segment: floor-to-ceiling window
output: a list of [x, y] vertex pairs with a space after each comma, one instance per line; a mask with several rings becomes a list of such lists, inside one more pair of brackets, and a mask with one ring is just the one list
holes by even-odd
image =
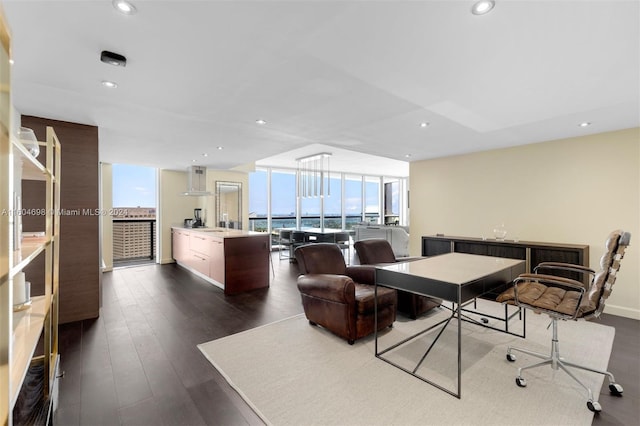
[[320, 228], [320, 224], [321, 200], [320, 196], [306, 196], [304, 197], [300, 197], [300, 206], [301, 228]]
[[[325, 196], [319, 196], [320, 191], [301, 191], [299, 186], [304, 182], [297, 176], [297, 169], [261, 168], [249, 175], [249, 193], [250, 229], [263, 232], [271, 232], [275, 235], [280, 228], [318, 228], [351, 230], [360, 223], [377, 224], [384, 224], [385, 206], [390, 203], [392, 212], [399, 211], [398, 220], [390, 224], [403, 224], [406, 215], [401, 214], [404, 204], [399, 197], [406, 179], [332, 172], [324, 178]], [[385, 202], [385, 183], [391, 183], [389, 193], [392, 198], [389, 203]]]
[[342, 216], [342, 206], [341, 173], [331, 173], [329, 177], [325, 177], [325, 183], [328, 189], [327, 194], [324, 198], [324, 227], [331, 229], [343, 229]]
[[344, 207], [346, 220], [345, 229], [350, 230], [356, 225], [364, 220], [363, 185], [363, 176], [359, 175], [350, 175], [346, 174], [344, 181], [344, 190], [345, 194], [344, 199]]
[[385, 179], [384, 188], [384, 225], [398, 225], [400, 221], [400, 181], [396, 179], [392, 180]]
[[381, 224], [381, 204], [382, 200], [381, 183], [381, 178], [373, 176], [365, 176], [364, 196], [365, 204], [365, 221], [370, 223]]
[[271, 171], [271, 211], [272, 229], [289, 228], [297, 228], [296, 213], [296, 202], [297, 198], [296, 181], [296, 170], [281, 170], [275, 169]]
[[132, 262], [153, 261], [156, 256], [157, 233], [156, 228], [156, 169], [147, 167], [121, 164], [112, 164], [113, 228], [112, 238], [113, 244], [113, 256], [114, 266], [127, 264]]

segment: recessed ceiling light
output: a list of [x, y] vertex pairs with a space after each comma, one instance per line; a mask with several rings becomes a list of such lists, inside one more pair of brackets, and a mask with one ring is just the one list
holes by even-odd
[[208, 157], [208, 153], [203, 153], [202, 156], [204, 157]]
[[221, 146], [218, 146], [217, 148], [218, 150], [222, 150], [225, 148]]
[[137, 9], [130, 2], [123, 0], [113, 0], [113, 5], [115, 9], [121, 13], [128, 15], [132, 15], [136, 13]]
[[192, 163], [196, 163], [198, 161], [196, 159], [192, 159]]
[[420, 122], [420, 127], [423, 128], [425, 128], [429, 126], [431, 124], [428, 122], [422, 122], [421, 124]]
[[104, 80], [106, 81], [102, 81], [102, 85], [109, 88], [116, 88], [119, 86], [114, 82]]
[[405, 158], [411, 158], [411, 154], [405, 154]]
[[587, 127], [591, 125], [593, 123], [589, 122], [583, 122], [578, 125], [581, 127]]
[[495, 1], [493, 0], [480, 0], [473, 5], [471, 11], [474, 15], [481, 15], [489, 13], [494, 7], [495, 5]]
[[262, 119], [258, 119], [257, 121], [256, 119], [256, 123], [260, 125], [262, 125], [266, 124], [266, 121]]

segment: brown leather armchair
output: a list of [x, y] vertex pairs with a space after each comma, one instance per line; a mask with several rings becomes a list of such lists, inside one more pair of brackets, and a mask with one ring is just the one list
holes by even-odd
[[[365, 240], [357, 241], [354, 245], [360, 264], [364, 265], [368, 265], [417, 260], [422, 257], [398, 258], [395, 257], [391, 244], [386, 239], [369, 239]], [[442, 300], [414, 294], [402, 291], [398, 291], [398, 311], [408, 314], [411, 319], [416, 319], [417, 316], [434, 308], [440, 306]]]
[[[296, 247], [295, 254], [301, 274], [296, 281], [300, 293], [305, 314], [311, 325], [320, 325], [353, 344], [356, 340], [373, 333], [375, 328], [374, 299], [375, 268], [371, 266], [347, 266], [341, 250], [338, 245], [331, 243], [318, 243]], [[378, 286], [378, 331], [392, 326], [396, 318], [397, 294], [396, 290]]]

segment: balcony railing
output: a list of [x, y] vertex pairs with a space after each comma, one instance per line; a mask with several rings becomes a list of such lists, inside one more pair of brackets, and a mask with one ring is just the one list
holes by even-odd
[[[272, 229], [275, 230], [282, 228], [296, 228], [296, 216], [278, 216], [272, 218]], [[267, 217], [249, 217], [249, 230], [259, 232], [267, 232]], [[336, 229], [341, 229], [342, 225], [342, 218], [338, 215], [325, 215], [324, 219], [325, 223], [325, 228]], [[301, 218], [301, 228], [320, 228], [320, 215], [316, 216], [305, 216]], [[362, 222], [362, 215], [347, 215], [345, 218], [345, 230], [351, 230], [356, 225]], [[380, 215], [376, 213], [369, 213], [365, 215], [366, 217], [366, 222], [377, 224], [379, 219]]]
[[[279, 229], [286, 228], [296, 228], [296, 216], [279, 216], [272, 218], [272, 230], [271, 234], [272, 246], [275, 249], [279, 247]], [[259, 232], [268, 232], [268, 223], [266, 217], [249, 217], [249, 230]], [[301, 218], [301, 225], [302, 229], [309, 228], [320, 228], [320, 216], [306, 216]], [[335, 215], [336, 216], [325, 215], [324, 220], [326, 229], [341, 229], [342, 221], [341, 216]], [[345, 218], [345, 231], [349, 231], [353, 230], [355, 226], [363, 222], [361, 215], [347, 215]], [[366, 213], [366, 223], [377, 224], [379, 219], [380, 215], [376, 213]]]
[[120, 264], [134, 261], [153, 260], [155, 257], [156, 233], [156, 220], [151, 218], [113, 218], [113, 258], [114, 264]]

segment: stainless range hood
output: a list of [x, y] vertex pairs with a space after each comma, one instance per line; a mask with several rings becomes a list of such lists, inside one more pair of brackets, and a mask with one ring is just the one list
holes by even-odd
[[188, 196], [205, 196], [212, 195], [212, 193], [206, 190], [206, 167], [202, 166], [190, 166], [188, 169], [188, 178], [187, 191], [181, 194]]

